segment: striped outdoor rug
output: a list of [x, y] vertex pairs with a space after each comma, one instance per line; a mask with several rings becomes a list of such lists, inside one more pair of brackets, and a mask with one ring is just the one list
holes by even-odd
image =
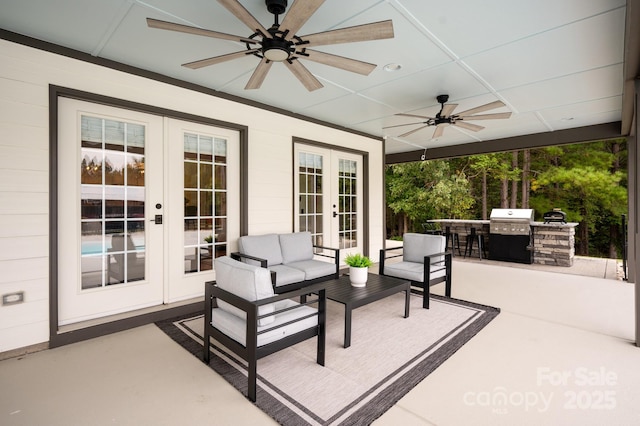
[[[353, 311], [352, 344], [348, 349], [343, 348], [344, 310], [342, 305], [328, 300], [327, 325], [327, 347], [325, 367], [316, 364], [316, 339], [311, 339], [271, 355], [258, 361], [258, 379], [257, 406], [283, 425], [332, 425], [369, 424], [380, 416], [498, 315], [499, 309], [432, 295], [429, 311], [421, 308], [422, 295], [412, 294], [410, 318], [404, 318], [404, 293], [399, 293]], [[202, 360], [203, 348], [203, 315], [194, 317], [170, 320], [156, 323], [162, 330], [191, 353]], [[213, 354], [210, 366], [246, 396], [247, 382], [244, 362], [212, 341]]]

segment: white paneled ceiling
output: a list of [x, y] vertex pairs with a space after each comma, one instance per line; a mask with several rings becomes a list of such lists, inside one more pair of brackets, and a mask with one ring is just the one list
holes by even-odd
[[[182, 67], [182, 63], [243, 50], [246, 46], [236, 42], [149, 28], [144, 20], [148, 17], [248, 37], [251, 31], [215, 0], [0, 0], [0, 28], [5, 30], [153, 72], [387, 139], [387, 154], [486, 141], [622, 121], [623, 108], [625, 25], [628, 6], [626, 0], [463, 0], [453, 3], [429, 0], [326, 0], [299, 31], [301, 35], [392, 19], [395, 37], [391, 39], [323, 46], [316, 49], [378, 65], [368, 77], [305, 60], [304, 64], [325, 87], [309, 93], [281, 62], [273, 65], [260, 90], [243, 89], [260, 59], [253, 55], [195, 70]], [[421, 122], [413, 118], [395, 116], [400, 113], [434, 116], [440, 109], [435, 96], [448, 93], [450, 103], [458, 104], [457, 112], [501, 99], [507, 106], [486, 112], [512, 112], [511, 119], [475, 121], [486, 129], [476, 132], [448, 126], [441, 137], [432, 140], [433, 126], [404, 137], [397, 136], [420, 126], [384, 127]], [[274, 17], [266, 11], [265, 0], [240, 0], [241, 4], [267, 28], [272, 25]], [[386, 64], [400, 64], [398, 71], [385, 71]]]

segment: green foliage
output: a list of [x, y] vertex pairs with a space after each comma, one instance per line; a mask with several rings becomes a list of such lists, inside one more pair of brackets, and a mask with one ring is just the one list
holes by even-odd
[[370, 258], [359, 253], [350, 254], [345, 257], [344, 260], [347, 265], [353, 267], [370, 267], [373, 263]]
[[[568, 221], [580, 223], [576, 235], [578, 255], [615, 255], [615, 248], [620, 246], [619, 224], [621, 215], [627, 212], [626, 140], [619, 139], [580, 144], [556, 146], [530, 150], [529, 174], [525, 177], [522, 173], [523, 155], [519, 154], [518, 165], [514, 166], [512, 152], [477, 155], [471, 157], [390, 165], [386, 169], [388, 220], [387, 224], [389, 237], [412, 231], [422, 232], [421, 224], [430, 219], [444, 218], [477, 219], [482, 218], [482, 201], [484, 196], [487, 210], [500, 207], [503, 200], [516, 203], [517, 208], [534, 208], [537, 220], [541, 220], [544, 213], [558, 207], [566, 212]], [[528, 205], [522, 205], [522, 187], [528, 183]]]
[[412, 223], [421, 224], [427, 220], [440, 217], [463, 218], [469, 218], [468, 211], [475, 201], [469, 192], [469, 184], [464, 173], [452, 172], [447, 162], [441, 161], [424, 161], [391, 165], [386, 167], [386, 191], [387, 205], [393, 213], [405, 215]]

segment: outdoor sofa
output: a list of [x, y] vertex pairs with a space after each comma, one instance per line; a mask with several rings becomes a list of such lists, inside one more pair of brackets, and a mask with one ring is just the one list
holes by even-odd
[[[239, 251], [231, 254], [233, 259], [267, 268], [271, 271], [275, 293], [281, 293], [304, 287], [310, 284], [331, 279], [337, 279], [339, 274], [340, 250], [313, 244], [311, 235], [308, 231], [282, 234], [270, 234], [240, 237], [238, 241]], [[316, 256], [331, 258], [332, 262], [317, 260]]]

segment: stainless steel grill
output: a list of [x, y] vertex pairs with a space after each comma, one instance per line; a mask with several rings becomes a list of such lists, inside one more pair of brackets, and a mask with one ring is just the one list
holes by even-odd
[[522, 263], [533, 263], [532, 236], [532, 229], [531, 225], [534, 217], [534, 209], [493, 209], [490, 218], [489, 259]]

